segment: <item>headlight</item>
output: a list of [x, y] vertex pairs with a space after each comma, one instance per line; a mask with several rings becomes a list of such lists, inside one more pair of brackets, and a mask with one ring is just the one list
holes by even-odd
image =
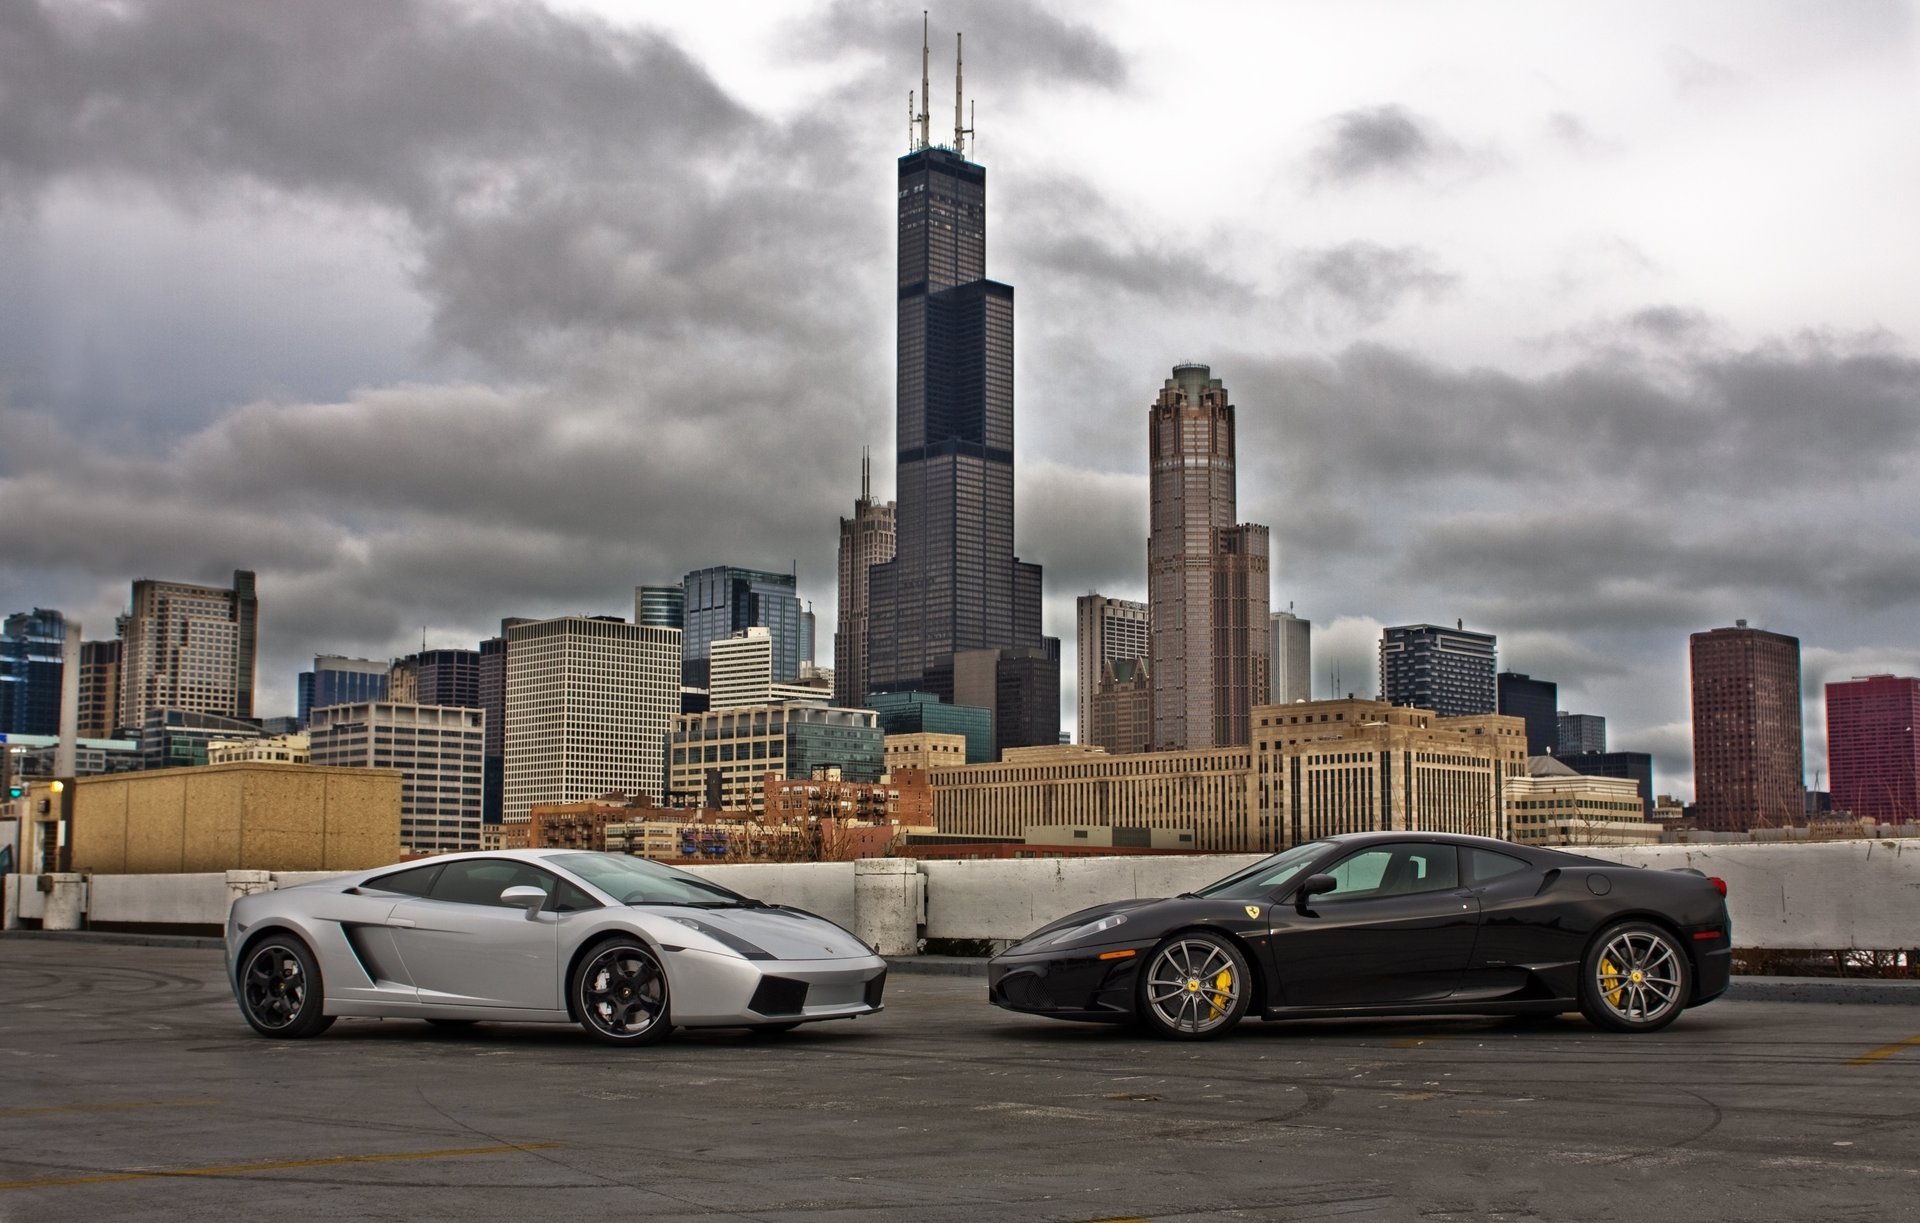
[[720, 943], [748, 960], [772, 960], [776, 957], [737, 935], [706, 922], [691, 917], [673, 916], [669, 919], [692, 929]]
[[1070, 929], [1048, 939], [1042, 946], [1049, 946], [1086, 939], [1124, 924], [1127, 919], [1125, 914], [1112, 914]]

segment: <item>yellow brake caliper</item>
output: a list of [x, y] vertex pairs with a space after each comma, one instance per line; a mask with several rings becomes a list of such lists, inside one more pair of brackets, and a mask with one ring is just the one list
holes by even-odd
[[1209, 1019], [1219, 1019], [1226, 1011], [1231, 995], [1232, 981], [1230, 969], [1223, 969], [1213, 981], [1209, 1001], [1211, 1011]]
[[1600, 975], [1603, 981], [1613, 981], [1612, 988], [1606, 990], [1606, 997], [1610, 1005], [1619, 1008], [1624, 990], [1625, 976], [1609, 957], [1603, 956], [1600, 966]]

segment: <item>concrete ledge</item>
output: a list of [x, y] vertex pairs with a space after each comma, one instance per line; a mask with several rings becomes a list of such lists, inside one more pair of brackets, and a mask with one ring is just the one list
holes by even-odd
[[914, 955], [910, 956], [887, 957], [890, 974], [897, 973], [911, 975], [976, 977], [984, 980], [987, 975], [987, 962], [986, 958], [953, 956]]
[[1734, 976], [1725, 997], [1743, 1001], [1773, 1001], [1782, 1002], [1920, 1005], [1920, 980], [1857, 978], [1814, 978], [1763, 976]]
[[224, 948], [224, 939], [207, 936], [191, 936], [108, 931], [56, 931], [16, 929], [0, 932], [0, 940], [21, 939], [195, 949], [220, 950]]

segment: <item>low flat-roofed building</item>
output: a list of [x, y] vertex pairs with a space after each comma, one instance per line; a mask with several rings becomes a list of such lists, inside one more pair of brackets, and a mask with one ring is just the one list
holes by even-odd
[[1510, 839], [1523, 844], [1558, 847], [1639, 845], [1658, 843], [1662, 838], [1662, 825], [1644, 819], [1644, 808], [1636, 779], [1579, 773], [1552, 755], [1530, 758], [1528, 776], [1511, 779], [1506, 790]]
[[834, 819], [878, 825], [933, 826], [933, 797], [927, 772], [910, 768], [889, 772], [877, 782], [862, 782], [846, 779], [838, 768], [821, 768], [805, 779], [781, 778], [770, 774], [764, 777], [762, 810], [766, 824], [783, 824]]
[[884, 735], [884, 759], [888, 772], [906, 768], [918, 769], [930, 773], [937, 769], [966, 765], [967, 738], [959, 734], [921, 732]]
[[207, 742], [207, 759], [209, 764], [252, 763], [310, 764], [310, 738], [304, 730], [291, 733], [253, 739], [222, 740], [214, 739]]
[[632, 799], [615, 794], [598, 800], [570, 803], [535, 803], [530, 809], [526, 848], [564, 848], [594, 851], [635, 852], [623, 844], [617, 847], [610, 846], [608, 828], [617, 824], [637, 824], [651, 822], [679, 824], [704, 814], [696, 810], [658, 807], [645, 794]]
[[279, 871], [350, 871], [378, 867], [400, 859], [401, 774], [390, 770], [248, 763], [209, 765], [80, 778], [74, 784], [71, 869], [102, 874], [198, 873], [243, 869]]

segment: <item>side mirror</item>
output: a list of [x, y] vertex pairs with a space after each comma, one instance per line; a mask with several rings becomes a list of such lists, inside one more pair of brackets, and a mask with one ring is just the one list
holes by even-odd
[[499, 895], [502, 905], [523, 907], [527, 921], [537, 920], [538, 915], [547, 902], [547, 894], [540, 888], [527, 885], [518, 885], [506, 889]]
[[1334, 876], [1324, 873], [1309, 875], [1300, 885], [1296, 903], [1298, 908], [1305, 910], [1308, 899], [1313, 896], [1328, 893], [1337, 889], [1338, 883]]

